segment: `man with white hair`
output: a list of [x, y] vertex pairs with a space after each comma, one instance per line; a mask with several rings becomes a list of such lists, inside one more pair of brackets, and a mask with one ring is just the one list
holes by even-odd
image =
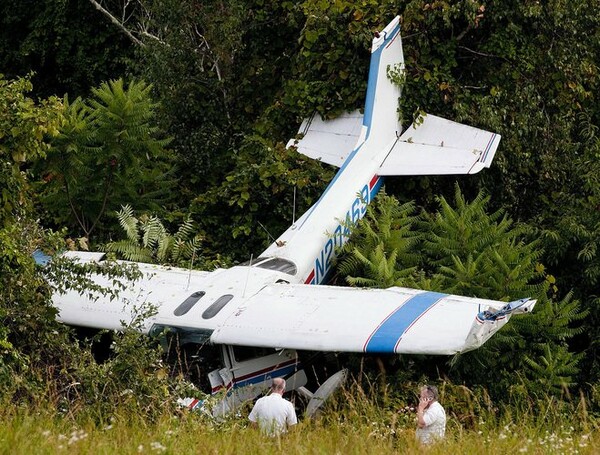
[[286, 383], [283, 378], [274, 378], [272, 382], [271, 390], [270, 394], [261, 398], [257, 401], [248, 417], [252, 426], [258, 426], [262, 432], [270, 436], [276, 436], [286, 432], [288, 428], [296, 424], [297, 420], [295, 410], [291, 402], [282, 397], [285, 391]]
[[427, 445], [443, 438], [445, 434], [446, 416], [444, 409], [438, 401], [439, 395], [437, 388], [435, 386], [427, 385], [421, 388], [419, 404], [417, 408], [417, 426], [416, 435], [418, 440]]

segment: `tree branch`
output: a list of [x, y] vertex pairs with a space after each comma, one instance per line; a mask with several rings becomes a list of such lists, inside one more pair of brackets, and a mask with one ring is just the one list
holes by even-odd
[[109, 172], [108, 176], [106, 180], [106, 185], [104, 194], [103, 199], [102, 206], [97, 216], [92, 225], [89, 229], [87, 236], [89, 239], [89, 233], [91, 233], [97, 224], [106, 209], [108, 197], [110, 191], [113, 178], [114, 174], [114, 165], [109, 162]]
[[146, 46], [142, 41], [135, 37], [124, 25], [124, 24], [117, 19], [99, 3], [95, 0], [89, 0], [95, 8], [99, 11], [105, 16], [115, 25], [120, 28], [122, 32], [126, 34], [135, 44], [142, 47]]
[[88, 236], [88, 232], [85, 221], [83, 218], [83, 211], [82, 213], [82, 217], [80, 218], [78, 213], [74, 205], [74, 202], [71, 196], [68, 182], [66, 174], [63, 177], [63, 183], [67, 196], [68, 201], [72, 212], [76, 219], [76, 220], [86, 236]]
[[496, 55], [484, 53], [470, 49], [465, 46], [458, 46], [458, 48], [463, 49], [476, 55], [487, 57], [496, 58], [505, 59], [504, 57]]

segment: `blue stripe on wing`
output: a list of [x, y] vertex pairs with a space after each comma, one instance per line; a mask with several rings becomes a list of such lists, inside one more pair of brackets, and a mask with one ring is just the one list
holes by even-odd
[[393, 353], [399, 341], [410, 326], [441, 299], [447, 296], [447, 294], [432, 292], [423, 292], [412, 297], [388, 316], [371, 335], [365, 344], [364, 352], [371, 353]]

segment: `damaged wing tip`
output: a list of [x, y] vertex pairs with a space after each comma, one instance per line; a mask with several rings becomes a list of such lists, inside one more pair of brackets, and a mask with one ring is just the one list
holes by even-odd
[[482, 312], [477, 315], [477, 319], [481, 322], [490, 321], [494, 321], [515, 314], [523, 314], [531, 312], [536, 304], [537, 300], [529, 298], [525, 298], [517, 300], [508, 303], [498, 311], [493, 311], [487, 310]]
[[535, 306], [537, 302], [537, 299], [532, 299], [528, 298], [523, 300], [525, 300], [523, 307], [523, 311], [524, 313], [529, 312], [531, 312]]

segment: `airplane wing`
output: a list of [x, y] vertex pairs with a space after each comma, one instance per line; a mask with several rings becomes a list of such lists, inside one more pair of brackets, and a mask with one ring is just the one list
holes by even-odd
[[[405, 288], [371, 289], [274, 282], [287, 280], [288, 274], [268, 268], [268, 260], [264, 268], [241, 266], [209, 272], [192, 271], [137, 263], [144, 277], [131, 284], [116, 298], [101, 297], [97, 300], [74, 291], [54, 295], [53, 300], [59, 311], [58, 320], [71, 325], [119, 330], [151, 306], [157, 310], [138, 327], [143, 333], [156, 333], [166, 326], [185, 334], [191, 340], [197, 339], [205, 342], [208, 338], [212, 343], [292, 349], [342, 352], [434, 354], [452, 354], [476, 349], [505, 324], [512, 315], [531, 311], [536, 301], [525, 299], [509, 303]], [[101, 276], [92, 276], [97, 285], [111, 287], [111, 279]], [[101, 259], [76, 252], [73, 258], [84, 262]]]
[[235, 344], [306, 350], [379, 353], [436, 354], [453, 354], [477, 348], [506, 323], [511, 314], [529, 312], [536, 302], [526, 299], [508, 304], [503, 302], [395, 287], [387, 289], [368, 289], [297, 285], [268, 285], [251, 297], [215, 329], [210, 338], [213, 343]]
[[287, 147], [295, 146], [299, 152], [311, 158], [336, 166], [341, 167], [347, 157], [355, 148], [362, 130], [363, 115], [357, 110], [350, 113], [345, 113], [334, 119], [324, 120], [316, 113], [303, 121], [298, 132], [302, 137], [298, 139], [293, 139], [288, 142]]
[[501, 138], [500, 135], [451, 121], [432, 115], [426, 115], [421, 122], [413, 123], [400, 137], [393, 147], [378, 171], [379, 176], [417, 175], [474, 174], [486, 167], [490, 167]]

